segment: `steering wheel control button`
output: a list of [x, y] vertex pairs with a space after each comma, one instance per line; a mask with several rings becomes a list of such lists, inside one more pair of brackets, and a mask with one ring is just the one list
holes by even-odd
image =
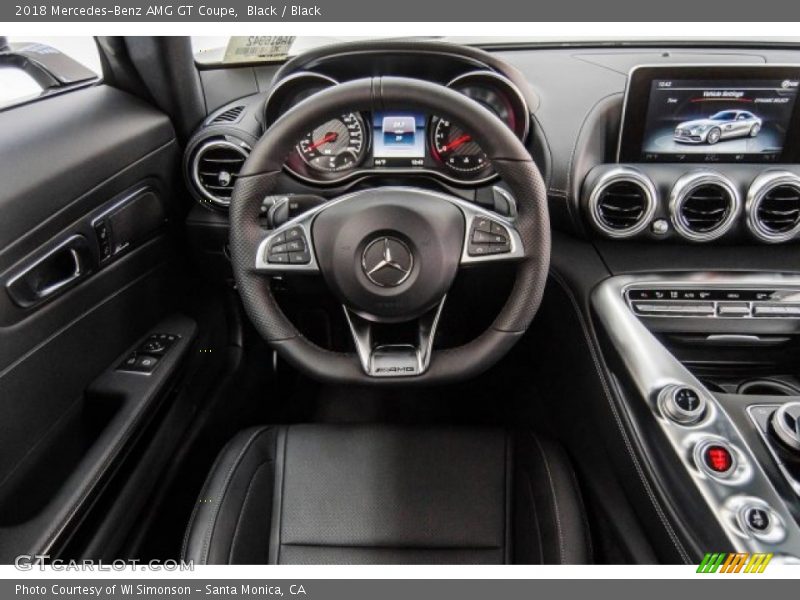
[[368, 280], [377, 286], [390, 288], [399, 286], [407, 280], [412, 272], [414, 264], [413, 254], [407, 244], [394, 236], [382, 236], [371, 241], [364, 249], [362, 256], [362, 269]]
[[785, 403], [772, 414], [771, 423], [771, 428], [775, 435], [782, 444], [795, 453], [800, 452], [800, 403], [799, 401]]
[[473, 233], [472, 242], [478, 244], [508, 244], [508, 237], [503, 233], [498, 234], [496, 233], [488, 233], [477, 230]]
[[663, 413], [674, 422], [684, 425], [690, 425], [699, 422], [706, 413], [707, 401], [699, 391], [692, 387], [675, 385], [665, 387], [659, 395], [659, 404]]
[[303, 240], [299, 238], [288, 241], [285, 245], [288, 252], [304, 252], [306, 248]]
[[278, 253], [276, 254], [271, 254], [268, 258], [268, 262], [271, 264], [289, 264], [289, 257], [288, 253]]
[[511, 252], [510, 233], [506, 227], [488, 218], [480, 217], [476, 217], [473, 221], [469, 239], [468, 252], [469, 256], [477, 256], [507, 253]]
[[473, 223], [474, 225], [473, 230], [481, 231], [487, 233], [492, 233], [492, 222], [489, 218], [481, 217], [476, 217]]
[[304, 250], [303, 251], [291, 252], [289, 254], [289, 264], [308, 264], [310, 261], [310, 253]]
[[285, 232], [285, 238], [287, 242], [290, 241], [300, 239], [304, 239], [303, 231], [301, 227], [293, 227]]
[[310, 263], [311, 259], [309, 248], [303, 229], [300, 227], [293, 227], [279, 234], [270, 240], [267, 252], [267, 262], [271, 264], [293, 264], [297, 265]]

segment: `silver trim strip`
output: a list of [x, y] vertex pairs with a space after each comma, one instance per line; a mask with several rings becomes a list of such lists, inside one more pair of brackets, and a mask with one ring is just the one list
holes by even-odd
[[[701, 170], [684, 174], [674, 184], [670, 194], [669, 204], [670, 216], [673, 226], [686, 239], [697, 242], [704, 242], [714, 240], [727, 233], [738, 217], [741, 206], [741, 198], [738, 188], [725, 176], [717, 172]], [[698, 232], [692, 229], [686, 221], [681, 212], [684, 203], [692, 192], [704, 185], [715, 185], [721, 188], [729, 195], [730, 203], [728, 212], [723, 221], [714, 228], [704, 232]]]
[[418, 319], [418, 339], [417, 346], [402, 346], [402, 348], [408, 348], [414, 352], [416, 359], [416, 372], [411, 374], [401, 372], [379, 373], [374, 369], [373, 354], [376, 349], [386, 349], [392, 346], [383, 345], [378, 348], [372, 348], [372, 338], [371, 323], [343, 306], [344, 314], [352, 335], [359, 361], [365, 374], [372, 377], [409, 377], [418, 376], [426, 372], [430, 364], [435, 336], [446, 299], [446, 294], [436, 307]]
[[16, 271], [7, 281], [5, 285], [6, 289], [12, 288], [18, 281], [26, 276], [32, 271], [63, 250], [68, 249], [76, 267], [68, 278], [39, 290], [39, 295], [33, 303], [25, 308], [27, 308], [47, 299], [56, 292], [79, 280], [83, 276], [89, 273], [91, 269], [85, 269], [77, 252], [76, 247], [87, 243], [87, 239], [82, 234], [72, 234], [65, 239], [43, 253], [30, 263], [26, 263]]
[[[592, 190], [588, 200], [588, 210], [592, 223], [599, 231], [612, 238], [619, 239], [635, 235], [646, 229], [654, 217], [657, 206], [657, 191], [651, 179], [642, 172], [635, 168], [623, 166], [617, 166], [603, 173], [598, 180]], [[646, 205], [644, 214], [636, 224], [626, 229], [619, 230], [607, 226], [603, 221], [599, 211], [599, 204], [601, 196], [610, 186], [620, 182], [628, 182], [639, 186], [644, 193]]]
[[792, 228], [785, 232], [775, 232], [766, 227], [758, 218], [758, 210], [766, 195], [776, 187], [785, 186], [794, 187], [800, 195], [800, 176], [787, 171], [774, 171], [770, 170], [759, 174], [753, 181], [748, 191], [745, 206], [747, 225], [752, 234], [760, 240], [769, 243], [776, 243], [783, 242], [793, 239], [800, 231], [800, 216]]

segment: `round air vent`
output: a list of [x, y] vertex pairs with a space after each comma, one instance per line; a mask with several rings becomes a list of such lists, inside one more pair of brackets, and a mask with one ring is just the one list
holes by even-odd
[[800, 177], [790, 172], [776, 171], [768, 171], [756, 177], [749, 190], [746, 203], [747, 221], [750, 231], [762, 241], [774, 243], [790, 240], [800, 232]]
[[704, 171], [684, 175], [674, 185], [670, 199], [671, 219], [676, 230], [685, 238], [695, 241], [708, 241], [716, 239], [725, 234], [730, 228], [738, 215], [741, 202], [738, 190], [725, 176], [714, 172]]
[[249, 154], [249, 148], [243, 143], [238, 144], [223, 138], [218, 138], [204, 142], [196, 151], [192, 162], [191, 171], [192, 180], [201, 196], [216, 206], [225, 207], [229, 206], [235, 182], [241, 169]]
[[631, 236], [643, 231], [651, 221], [656, 209], [656, 190], [651, 180], [640, 171], [627, 167], [617, 167], [603, 174], [596, 183], [589, 197], [589, 211], [592, 222], [596, 228], [610, 237], [619, 238]]

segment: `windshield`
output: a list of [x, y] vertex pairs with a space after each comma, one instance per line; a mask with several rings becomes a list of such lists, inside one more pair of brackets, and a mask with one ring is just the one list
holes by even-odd
[[734, 120], [736, 116], [735, 112], [728, 111], [725, 111], [714, 114], [711, 118], [713, 120], [723, 120], [721, 121], [730, 120]]
[[[339, 43], [373, 39], [404, 39], [394, 36], [192, 36], [192, 44], [195, 60], [201, 64], [224, 64], [242, 62], [280, 62], [309, 50]], [[725, 37], [704, 38], [690, 37], [645, 37], [577, 36], [572, 37], [556, 36], [525, 37], [519, 36], [429, 36], [422, 38], [418, 37], [412, 39], [427, 39], [473, 46], [506, 46], [548, 44], [569, 45], [626, 45], [662, 43], [669, 44], [679, 43], [716, 42], [722, 45], [742, 44], [741, 38]], [[760, 42], [765, 45], [776, 44], [800, 44], [800, 37], [767, 37], [757, 38], [747, 38], [748, 43]]]

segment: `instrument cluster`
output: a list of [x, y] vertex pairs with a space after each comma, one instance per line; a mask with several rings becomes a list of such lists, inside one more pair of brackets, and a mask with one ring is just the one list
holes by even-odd
[[[468, 127], [441, 117], [412, 110], [393, 110], [368, 112], [348, 112], [317, 126], [302, 137], [286, 161], [286, 169], [297, 178], [315, 184], [336, 184], [352, 178], [400, 174], [433, 176], [456, 183], [473, 184], [491, 180], [495, 175], [487, 156], [473, 138]], [[446, 85], [474, 100], [495, 114], [524, 142], [528, 133], [530, 120], [529, 110], [521, 93], [510, 80], [492, 71], [482, 70], [462, 74]], [[271, 123], [295, 104], [338, 82], [330, 77], [315, 72], [300, 72], [284, 79], [276, 86], [266, 103], [265, 122]]]

